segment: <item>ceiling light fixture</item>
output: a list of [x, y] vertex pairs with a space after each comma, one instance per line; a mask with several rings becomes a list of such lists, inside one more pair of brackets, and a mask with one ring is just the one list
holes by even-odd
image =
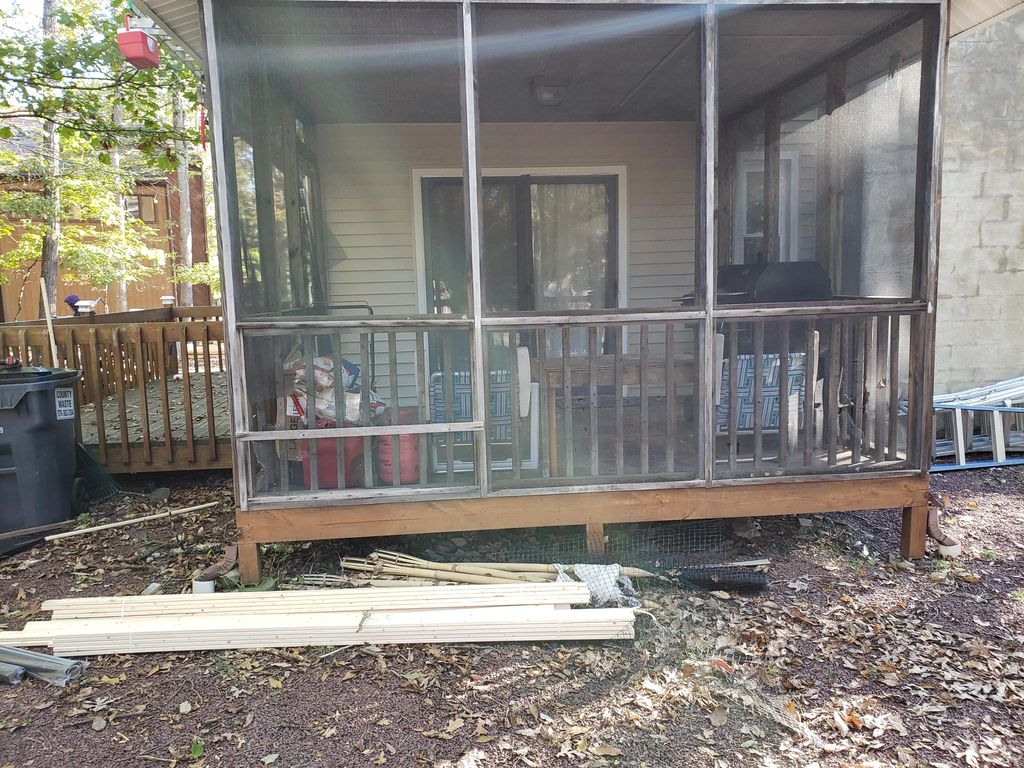
[[566, 90], [566, 86], [559, 81], [545, 77], [535, 77], [532, 81], [532, 91], [534, 99], [540, 106], [551, 107], [560, 105], [564, 99]]

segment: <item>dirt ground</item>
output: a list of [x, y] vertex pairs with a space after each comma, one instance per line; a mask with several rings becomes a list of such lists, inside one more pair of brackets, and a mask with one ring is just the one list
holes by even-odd
[[[745, 522], [737, 528], [737, 546], [771, 559], [766, 590], [745, 594], [648, 585], [640, 591], [648, 606], [638, 620], [636, 642], [324, 648], [99, 657], [92, 660], [85, 679], [62, 690], [34, 681], [0, 688], [0, 766], [133, 767], [155, 765], [240, 768], [385, 765], [436, 768], [488, 768], [492, 766], [713, 766], [834, 768], [860, 766], [1024, 766], [1024, 470], [1003, 469], [933, 476], [933, 488], [949, 498], [945, 526], [965, 547], [959, 560], [907, 563], [896, 559], [899, 515], [896, 510]], [[148, 493], [157, 482], [169, 486], [172, 507], [217, 499], [214, 512], [43, 544], [0, 561], [0, 628], [16, 629], [36, 617], [45, 598], [137, 593], [156, 580], [170, 593], [185, 589], [193, 572], [218, 560], [224, 543], [234, 540], [230, 482], [226, 476], [139, 479], [130, 489]], [[337, 569], [338, 544], [275, 546], [266, 553], [269, 572]], [[92, 523], [166, 508], [143, 495], [131, 495], [97, 508]], [[370, 542], [347, 544], [365, 555]]]

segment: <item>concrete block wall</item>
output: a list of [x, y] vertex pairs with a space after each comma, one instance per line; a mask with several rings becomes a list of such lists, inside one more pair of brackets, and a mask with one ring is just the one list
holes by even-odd
[[999, 22], [954, 39], [950, 46], [945, 113], [935, 390], [941, 394], [1024, 374], [1024, 11]]

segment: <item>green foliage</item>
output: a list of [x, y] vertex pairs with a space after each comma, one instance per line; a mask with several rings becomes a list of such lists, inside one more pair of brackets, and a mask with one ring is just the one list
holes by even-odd
[[[96, 154], [116, 146], [136, 148], [156, 167], [171, 171], [176, 158], [167, 141], [176, 137], [195, 143], [198, 130], [195, 126], [182, 135], [173, 130], [170, 100], [174, 93], [182, 94], [192, 109], [198, 106], [199, 79], [184, 61], [162, 46], [161, 65], [156, 69], [138, 70], [126, 63], [115, 40], [130, 6], [129, 0], [57, 0], [56, 35], [46, 39], [32, 15], [17, 5], [0, 10], [0, 121], [29, 117], [51, 121], [58, 126], [62, 141], [73, 139], [86, 141]], [[112, 116], [114, 103], [123, 108], [123, 125], [117, 123]], [[96, 155], [99, 163], [109, 163], [107, 155]]]
[[[197, 111], [200, 81], [185, 61], [161, 42], [161, 65], [153, 70], [137, 70], [126, 63], [115, 40], [130, 6], [129, 0], [54, 0], [56, 32], [43, 34], [38, 3], [0, 6], [0, 142], [0, 176], [0, 237], [7, 241], [0, 258], [0, 275], [26, 272], [39, 261], [48, 218], [60, 221], [59, 270], [64, 276], [99, 288], [143, 279], [160, 268], [163, 254], [145, 244], [154, 231], [126, 213], [122, 200], [139, 178], [161, 178], [176, 166], [175, 139], [194, 144], [198, 138]], [[56, 173], [44, 150], [44, 121], [55, 125], [60, 138], [60, 169]], [[180, 93], [192, 118], [183, 132], [173, 129], [172, 99]], [[42, 189], [58, 190], [59, 195], [47, 197]]]
[[[32, 153], [19, 159], [8, 152], [4, 169], [11, 181], [0, 190], [0, 219], [8, 230], [6, 236], [13, 244], [0, 258], [0, 281], [4, 281], [11, 272], [25, 272], [38, 261], [45, 232], [44, 219], [52, 213], [61, 222], [60, 269], [68, 277], [101, 288], [113, 283], [138, 281], [153, 273], [158, 266], [163, 253], [147, 247], [146, 240], [154, 231], [138, 219], [126, 216], [120, 196], [130, 193], [135, 173], [141, 173], [143, 164], [136, 155], [121, 172], [96, 162], [88, 140], [74, 134], [64, 144], [62, 151], [63, 174], [48, 181], [60, 189], [59, 210], [51, 211], [51, 202], [39, 192], [39, 180], [46, 174], [43, 160]], [[29, 143], [36, 141], [42, 129], [34, 125], [17, 131], [17, 139]]]
[[192, 739], [190, 753], [192, 758], [197, 760], [203, 756], [205, 751], [205, 744], [203, 739], [197, 736]]
[[220, 274], [218, 264], [209, 262], [198, 262], [189, 267], [176, 266], [172, 282], [179, 284], [208, 285], [215, 294], [220, 292]]

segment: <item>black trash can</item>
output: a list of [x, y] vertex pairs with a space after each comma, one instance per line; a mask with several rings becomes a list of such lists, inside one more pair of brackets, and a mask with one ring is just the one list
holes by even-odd
[[76, 446], [75, 431], [76, 401], [75, 384], [82, 374], [75, 370], [0, 366], [0, 534], [66, 521], [72, 517], [73, 486], [76, 472]]

